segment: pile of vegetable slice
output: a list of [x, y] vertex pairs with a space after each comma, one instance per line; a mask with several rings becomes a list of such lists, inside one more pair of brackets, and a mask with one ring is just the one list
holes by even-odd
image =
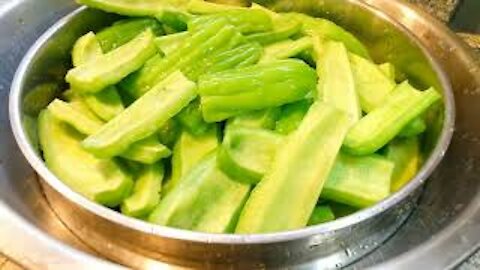
[[79, 0], [83, 5], [137, 18], [123, 19], [97, 33], [89, 32], [77, 40], [72, 51], [73, 68], [64, 77], [71, 87], [40, 112], [38, 120], [39, 140], [46, 164], [61, 180], [88, 198], [130, 216], [161, 225], [213, 233], [263, 233], [290, 230], [326, 222], [377, 203], [402, 187], [417, 173], [422, 159], [420, 142], [428, 124], [425, 114], [442, 99], [435, 89], [417, 90], [406, 81], [397, 83], [395, 67], [389, 63], [377, 64], [372, 61], [366, 48], [355, 36], [328, 20], [295, 13], [276, 13], [255, 4], [248, 8], [215, 4], [198, 0]]

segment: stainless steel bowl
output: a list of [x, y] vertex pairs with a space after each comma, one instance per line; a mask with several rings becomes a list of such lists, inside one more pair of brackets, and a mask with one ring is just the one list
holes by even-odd
[[[374, 58], [379, 61], [390, 61], [417, 83], [424, 86], [433, 85], [443, 93], [445, 107], [441, 115], [443, 122], [439, 130], [431, 130], [433, 143], [429, 157], [419, 174], [403, 189], [375, 206], [329, 223], [294, 231], [257, 235], [232, 235], [199, 233], [153, 225], [129, 218], [94, 203], [74, 192], [47, 169], [28, 137], [22, 122], [23, 115], [22, 100], [31, 88], [46, 79], [61, 84], [62, 75], [68, 65], [70, 51], [74, 41], [89, 30], [96, 30], [114, 21], [118, 17], [91, 10], [80, 9], [60, 20], [41, 37], [29, 51], [18, 68], [10, 91], [10, 118], [14, 134], [21, 150], [29, 162], [44, 180], [42, 183], [50, 203], [55, 211], [73, 232], [88, 245], [101, 255], [126, 265], [142, 268], [165, 265], [164, 263], [195, 267], [223, 267], [229, 264], [247, 268], [254, 267], [298, 265], [298, 264], [329, 268], [345, 265], [367, 254], [383, 242], [401, 226], [413, 208], [424, 183], [446, 152], [453, 131], [454, 121], [454, 103], [448, 75], [444, 66], [439, 64], [441, 60], [436, 47], [430, 47], [422, 33], [408, 31], [399, 21], [406, 18], [417, 19], [415, 12], [396, 3], [404, 9], [398, 11], [397, 17], [392, 17], [365, 2], [352, 0], [325, 0], [321, 1], [270, 1], [266, 4], [278, 10], [304, 12], [329, 18], [355, 33], [369, 47]], [[373, 4], [389, 6], [385, 1], [369, 1]]]

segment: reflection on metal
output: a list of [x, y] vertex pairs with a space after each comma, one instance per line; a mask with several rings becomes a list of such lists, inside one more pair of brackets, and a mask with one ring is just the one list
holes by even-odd
[[[223, 261], [233, 253], [240, 259], [262, 253], [268, 255], [261, 259], [270, 264], [303, 264], [303, 266], [319, 266], [321, 261], [315, 260], [317, 256], [327, 253], [331, 254], [321, 266], [342, 266], [376, 247], [401, 224], [413, 206], [414, 192], [423, 181], [419, 178], [394, 199], [383, 204], [384, 209], [370, 210], [332, 225], [313, 228], [294, 233], [269, 237], [245, 238], [210, 236], [151, 226], [119, 216], [111, 211], [101, 209], [56, 183], [55, 190], [45, 188], [57, 212], [81, 240], [110, 257], [126, 264], [147, 268], [166, 265], [147, 258], [163, 259], [171, 262], [198, 266], [208, 258], [215, 262], [203, 266], [211, 267], [220, 266], [216, 262]], [[382, 10], [410, 29], [439, 63], [452, 83], [459, 109], [457, 134], [444, 162], [431, 178], [417, 208], [405, 226], [379, 249], [356, 264], [359, 267], [373, 265], [386, 260], [393, 259], [389, 267], [400, 266], [404, 268], [420, 269], [422, 262], [434, 263], [439, 268], [450, 265], [472, 249], [474, 244], [479, 242], [480, 236], [474, 229], [480, 220], [475, 200], [480, 184], [478, 180], [480, 156], [479, 141], [476, 135], [480, 127], [476, 120], [479, 113], [477, 92], [480, 85], [477, 66], [472, 63], [471, 56], [446, 29], [412, 12], [411, 20], [403, 21], [402, 13], [409, 9], [397, 1], [385, 0], [366, 0], [369, 4]], [[93, 267], [95, 262], [107, 267], [102, 262], [70, 248], [72, 244], [62, 238], [63, 243], [52, 241], [47, 235], [63, 238], [50, 224], [55, 215], [37, 215], [37, 205], [43, 198], [27, 187], [32, 183], [25, 180], [32, 173], [27, 164], [18, 152], [8, 129], [5, 101], [3, 97], [0, 106], [0, 158], [3, 162], [0, 166], [0, 209], [12, 217], [10, 221], [18, 225], [11, 228], [21, 228], [24, 233], [22, 239], [32, 247], [44, 246], [33, 262], [25, 258], [18, 257], [22, 264], [38, 269], [53, 259], [73, 263], [68, 269], [77, 269], [80, 265], [75, 263], [83, 262]], [[383, 19], [373, 19], [366, 8], [352, 0], [346, 5], [328, 5], [339, 1], [326, 0], [323, 7], [312, 5], [313, 1], [269, 1], [278, 7], [303, 9], [318, 14], [324, 14], [326, 6], [340, 13], [335, 17], [357, 33], [364, 33], [363, 38], [375, 52], [375, 56], [393, 60], [407, 72], [427, 71], [418, 80], [439, 83], [426, 64], [414, 65], [419, 54], [418, 50], [411, 55], [412, 44], [396, 39], [396, 31], [387, 28]], [[42, 31], [65, 11], [72, 8], [67, 1], [59, 0], [29, 1], [25, 0], [23, 8], [9, 18], [0, 17], [0, 21], [6, 28], [0, 28], [0, 34], [11, 37], [8, 43], [0, 39], [0, 56], [5, 56], [0, 64], [0, 97], [7, 95], [12, 72], [26, 49]], [[68, 43], [84, 29], [76, 29], [53, 48], [60, 50], [68, 50]], [[35, 22], [19, 28], [9, 23], [27, 15]], [[23, 13], [26, 9], [40, 12], [42, 8], [59, 10], [58, 14], [43, 12], [41, 17]], [[17, 259], [18, 254], [18, 246], [0, 245], [3, 250]], [[216, 245], [211, 242], [249, 240], [241, 246], [230, 244]], [[258, 245], [253, 242], [280, 239], [285, 241], [277, 245], [266, 244]], [[56, 182], [44, 169], [40, 171], [50, 184]], [[333, 226], [341, 229], [334, 234], [326, 234]], [[379, 53], [383, 50], [402, 49], [388, 54]], [[191, 242], [174, 240], [175, 237], [190, 238]], [[356, 222], [354, 218], [361, 222], [361, 226], [347, 227]], [[352, 242], [358, 245], [345, 249]], [[264, 267], [263, 262], [253, 266]], [[402, 197], [412, 193], [412, 198]], [[287, 242], [296, 237], [300, 240]], [[192, 262], [194, 256], [200, 261]], [[396, 203], [398, 208], [389, 208]], [[82, 203], [83, 207], [71, 202]], [[461, 242], [464, 237], [470, 240]], [[464, 218], [456, 219], [460, 214]], [[45, 19], [44, 14], [51, 16]], [[41, 228], [42, 232], [33, 227]]]

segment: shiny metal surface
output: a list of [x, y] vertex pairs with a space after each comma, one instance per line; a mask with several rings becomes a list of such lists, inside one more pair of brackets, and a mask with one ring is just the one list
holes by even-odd
[[[23, 96], [36, 85], [47, 80], [62, 84], [63, 76], [54, 77], [49, 74], [65, 74], [70, 60], [69, 53], [76, 39], [87, 32], [111, 24], [115, 18], [94, 10], [81, 9], [62, 19], [44, 34], [29, 51], [20, 65], [12, 84], [10, 96], [10, 117], [14, 133], [21, 150], [31, 164], [46, 182], [45, 187], [47, 197], [56, 212], [72, 231], [100, 254], [119, 262], [135, 267], [145, 267], [158, 261], [192, 267], [238, 265], [249, 267], [294, 265], [314, 260], [314, 264], [326, 268], [332, 268], [349, 263], [369, 252], [393, 233], [405, 220], [413, 206], [417, 191], [444, 155], [453, 130], [454, 108], [449, 82], [430, 55], [408, 32], [389, 18], [363, 4], [346, 2], [339, 6], [337, 1], [326, 1], [314, 10], [307, 9], [301, 1], [294, 7], [291, 2], [275, 1], [275, 8], [311, 13], [315, 15], [328, 15], [340, 24], [353, 31], [371, 48], [372, 55], [379, 61], [390, 61], [417, 83], [424, 86], [434, 85], [444, 93], [445, 112], [440, 112], [444, 118], [444, 124], [441, 133], [431, 138], [434, 147], [422, 170], [415, 179], [402, 190], [377, 205], [336, 221], [295, 231], [268, 234], [248, 235], [207, 234], [163, 227], [135, 220], [93, 203], [71, 190], [48, 170], [30, 142], [22, 125], [23, 113]], [[370, 243], [366, 249], [364, 243]]]
[[[469, 127], [475, 130], [474, 114], [464, 113], [462, 108], [461, 120], [464, 124], [463, 129], [457, 132], [463, 139], [457, 139], [452, 147], [458, 148], [454, 153], [458, 156], [450, 156], [448, 164], [443, 163], [441, 169], [452, 171], [444, 177], [435, 174], [433, 178], [429, 183], [422, 199], [419, 207], [409, 219], [407, 226], [403, 226], [397, 237], [395, 236], [369, 257], [357, 264], [359, 267], [376, 264], [387, 259], [393, 259], [392, 264], [397, 265], [406, 260], [408, 254], [417, 254], [415, 249], [398, 260], [395, 256], [422, 243], [426, 245], [433, 243], [428, 239], [435, 233], [439, 237], [445, 233], [444, 229], [448, 224], [456, 230], [449, 230], [458, 236], [463, 234], [462, 226], [452, 226], [460, 224], [466, 220], [456, 220], [458, 214], [468, 209], [475, 213], [475, 203], [469, 203], [477, 193], [478, 185], [474, 182], [476, 175], [470, 173], [476, 171], [470, 167], [475, 165], [477, 161], [477, 156], [472, 156], [475, 148], [471, 148], [477, 137], [467, 133], [464, 137], [464, 132], [469, 131]], [[35, 226], [53, 235], [53, 231], [44, 225], [50, 221], [50, 217], [43, 217], [36, 215], [35, 206], [43, 198], [31, 194], [28, 185], [32, 185], [22, 177], [31, 173], [26, 164], [18, 154], [8, 130], [8, 126], [5, 120], [6, 116], [3, 111], [0, 115], [3, 119], [0, 131], [0, 140], [5, 143], [0, 146], [0, 158], [7, 161], [0, 165], [1, 172], [7, 174], [0, 177], [2, 188], [0, 192], [1, 199], [4, 204], [1, 209], [15, 217], [27, 217], [28, 219], [18, 220], [19, 223], [28, 225], [19, 228], [31, 227]], [[50, 247], [56, 246], [57, 257], [62, 257], [66, 261], [72, 261], [79, 256], [89, 261], [85, 258], [91, 258], [80, 252], [63, 252], [70, 250], [60, 243], [53, 241], [48, 237], [44, 237], [43, 243], [48, 242]], [[469, 67], [472, 62], [471, 58], [461, 45], [453, 38], [449, 36], [444, 41], [446, 45], [454, 47], [456, 51], [452, 56], [462, 58], [455, 63]], [[1, 68], [7, 71], [1, 75], [8, 77], [22, 53], [22, 47], [16, 52], [10, 54], [14, 60], [10, 63], [1, 62]], [[464, 183], [470, 183], [459, 189], [462, 193], [451, 196], [452, 190], [457, 190], [456, 183], [457, 175], [463, 177], [466, 173], [468, 177]], [[389, 6], [397, 9], [403, 5], [392, 1], [371, 1], [371, 4], [384, 8]], [[478, 88], [478, 81], [472, 80], [473, 74], [478, 71], [468, 68], [465, 83], [473, 85], [469, 90]], [[52, 1], [44, 0], [40, 6], [33, 10], [39, 10], [43, 4], [50, 3], [60, 9], [69, 6], [63, 1]], [[463, 243], [454, 247], [458, 248], [452, 254], [465, 254], [469, 249], [471, 245]], [[452, 256], [444, 256], [437, 265], [443, 266], [453, 264]], [[436, 24], [425, 24], [423, 31], [432, 32], [433, 38], [438, 34], [435, 30]], [[0, 47], [0, 51], [5, 48], [10, 51], [16, 47], [21, 47], [21, 42], [14, 43], [15, 35], [9, 35], [13, 37], [12, 45], [4, 47]], [[455, 91], [464, 91], [463, 85], [456, 81], [452, 81]], [[0, 81], [2, 87], [0, 94], [8, 94], [5, 86], [8, 87], [9, 81]], [[470, 243], [478, 242], [478, 235], [471, 233], [468, 238]], [[461, 151], [462, 149], [472, 161], [463, 163]], [[35, 6], [35, 1], [22, 1], [25, 8]], [[444, 240], [441, 245], [445, 250], [450, 251], [452, 247]], [[457, 209], [449, 215], [443, 215], [442, 210]], [[478, 221], [473, 220], [470, 225], [474, 228], [478, 227]], [[35, 36], [35, 30], [27, 34], [33, 35], [27, 43], [32, 41]], [[26, 230], [34, 232], [31, 234], [43, 234], [38, 230]], [[2, 245], [0, 249], [8, 251], [8, 245]], [[424, 40], [422, 35], [417, 35], [426, 45], [428, 40]], [[421, 25], [425, 22], [421, 20], [415, 23]], [[24, 264], [32, 266], [34, 263], [23, 262]], [[43, 261], [48, 260], [48, 256], [43, 256]], [[473, 104], [476, 99], [472, 98], [471, 103], [464, 104]], [[143, 266], [150, 266], [148, 260]], [[440, 64], [444, 68], [444, 58]], [[457, 202], [465, 203], [458, 207]], [[475, 112], [473, 107], [469, 112]], [[452, 151], [446, 153], [448, 157]], [[26, 199], [30, 195], [32, 200]], [[418, 260], [409, 260], [413, 263]], [[436, 46], [435, 43], [428, 46]], [[462, 257], [458, 255], [455, 259]], [[23, 51], [26, 49], [24, 44]], [[54, 236], [61, 238], [63, 236]]]

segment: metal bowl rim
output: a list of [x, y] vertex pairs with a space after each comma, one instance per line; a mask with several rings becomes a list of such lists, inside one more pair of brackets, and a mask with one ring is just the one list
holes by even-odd
[[407, 29], [392, 18], [379, 10], [359, 0], [345, 0], [358, 6], [381, 18], [395, 27], [403, 33], [419, 47], [437, 74], [443, 87], [445, 114], [444, 125], [437, 144], [429, 157], [415, 177], [399, 191], [391, 195], [379, 203], [350, 215], [327, 223], [295, 230], [275, 233], [237, 235], [233, 234], [217, 234], [197, 232], [152, 224], [125, 216], [120, 213], [100, 205], [90, 200], [73, 190], [54, 175], [46, 166], [43, 161], [30, 144], [22, 125], [21, 116], [21, 109], [22, 88], [24, 77], [35, 55], [53, 35], [74, 17], [88, 8], [81, 7], [65, 16], [48, 29], [32, 46], [22, 60], [15, 74], [12, 84], [9, 99], [9, 117], [14, 136], [21, 151], [29, 163], [52, 188], [74, 203], [97, 216], [111, 221], [116, 224], [148, 234], [174, 239], [196, 242], [204, 242], [214, 244], [259, 244], [289, 241], [317, 235], [331, 234], [335, 231], [343, 229], [371, 218], [393, 207], [404, 200], [422, 185], [440, 162], [445, 154], [454, 131], [455, 109], [453, 94], [450, 82], [435, 60], [417, 38]]

